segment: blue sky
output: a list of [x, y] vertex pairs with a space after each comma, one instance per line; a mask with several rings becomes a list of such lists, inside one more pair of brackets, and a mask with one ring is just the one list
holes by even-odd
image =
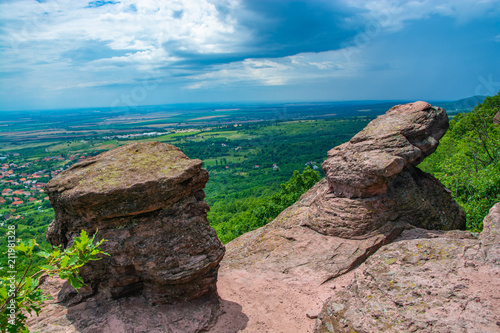
[[500, 0], [467, 1], [461, 0], [435, 1], [281, 0], [118, 0], [113, 1], [45, 0], [0, 0], [0, 110], [10, 110], [132, 106], [158, 104], [239, 101], [327, 101], [350, 100], [453, 100], [478, 94], [493, 95], [500, 89]]

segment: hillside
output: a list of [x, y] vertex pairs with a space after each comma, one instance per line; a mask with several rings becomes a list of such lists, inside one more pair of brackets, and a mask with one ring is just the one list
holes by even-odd
[[446, 109], [449, 116], [453, 116], [459, 113], [469, 112], [477, 106], [477, 105], [482, 103], [488, 96], [475, 95], [477, 96], [473, 96], [455, 101], [447, 102], [440, 102], [437, 104]]
[[450, 191], [455, 200], [460, 204], [467, 214], [467, 230], [482, 231], [482, 222], [489, 210], [495, 203], [500, 201], [500, 128], [497, 121], [500, 108], [500, 93], [492, 97], [487, 97], [482, 104], [477, 105], [470, 113], [457, 115], [450, 122], [450, 129], [440, 142], [439, 147], [433, 155], [422, 163], [421, 168], [437, 177]]

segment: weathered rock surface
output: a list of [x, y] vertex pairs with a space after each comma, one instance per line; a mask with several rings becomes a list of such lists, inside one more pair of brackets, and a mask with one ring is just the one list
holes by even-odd
[[481, 259], [494, 264], [500, 265], [500, 203], [498, 203], [490, 209], [489, 214], [485, 218], [483, 222], [483, 230], [480, 235], [479, 239], [481, 242], [480, 255]]
[[385, 114], [376, 118], [348, 142], [330, 150], [323, 166], [328, 184], [323, 187], [322, 192], [307, 206], [302, 207], [301, 225], [309, 227], [323, 234], [348, 238], [366, 238], [376, 233], [387, 224], [407, 223], [428, 229], [441, 229], [448, 230], [465, 228], [465, 215], [442, 184], [432, 176], [414, 167], [436, 149], [439, 140], [448, 129], [448, 118], [444, 109], [432, 106], [422, 101], [393, 107]]
[[42, 287], [46, 293], [53, 296], [54, 300], [46, 301], [39, 317], [31, 317], [28, 321], [30, 332], [51, 333], [121, 333], [126, 332], [167, 333], [188, 332], [193, 333], [204, 332], [215, 324], [222, 311], [221, 307], [229, 307], [228, 302], [222, 301], [214, 294], [206, 295], [191, 301], [183, 301], [172, 304], [164, 304], [152, 307], [146, 300], [139, 296], [124, 297], [113, 300], [106, 300], [94, 296], [78, 304], [69, 307], [59, 301], [57, 297], [63, 287], [63, 281], [56, 278], [49, 278], [43, 283]]
[[223, 262], [224, 266], [234, 269], [257, 269], [265, 271], [272, 271], [295, 275], [300, 275], [306, 272], [315, 271], [317, 275], [317, 283], [322, 283], [330, 279], [343, 274], [357, 266], [380, 247], [396, 238], [406, 228], [405, 224], [392, 224], [385, 229], [380, 228], [378, 233], [362, 239], [349, 239], [331, 236], [320, 233], [304, 226], [304, 217], [310, 217], [311, 205], [325, 194], [327, 186], [326, 180], [323, 179], [305, 194], [301, 198], [297, 203], [284, 211], [272, 222], [261, 228], [243, 235], [232, 241], [226, 245], [227, 252]]
[[495, 332], [500, 332], [500, 202], [490, 210], [484, 221], [485, 228], [478, 239], [468, 232], [431, 232], [421, 229], [407, 230], [394, 242], [381, 248], [355, 271], [355, 275], [348, 287], [337, 291], [325, 304], [316, 324], [315, 332]]
[[[67, 246], [82, 229], [93, 235], [98, 228], [98, 237], [109, 240], [103, 244], [103, 250], [112, 256], [90, 263], [81, 269], [81, 276], [90, 287], [78, 296], [96, 294], [105, 299], [114, 299], [130, 295], [140, 295], [150, 302], [160, 304], [195, 299], [207, 294], [215, 293], [218, 267], [225, 251], [214, 230], [209, 226], [206, 216], [209, 207], [205, 202], [203, 189], [208, 179], [208, 171], [201, 169], [202, 161], [190, 159], [174, 146], [157, 142], [131, 144], [123, 146], [76, 164], [49, 182], [45, 187], [55, 211], [55, 218], [48, 228], [47, 239], [53, 244]], [[67, 297], [72, 292], [68, 288]]]
[[465, 214], [452, 198], [447, 189], [434, 177], [412, 166], [407, 166], [402, 172], [391, 180], [385, 194], [367, 198], [346, 198], [336, 196], [325, 181], [317, 188], [315, 193], [308, 193], [304, 196], [310, 200], [301, 200], [289, 210], [288, 214], [293, 214], [301, 226], [308, 227], [322, 234], [351, 239], [360, 239], [367, 238], [398, 226], [405, 223], [429, 229], [441, 229], [448, 230], [465, 228]]
[[392, 177], [399, 175], [407, 165], [417, 165], [426, 157], [435, 151], [439, 140], [448, 129], [448, 118], [444, 109], [433, 107], [428, 103], [419, 101], [414, 103], [395, 106], [371, 122], [348, 142], [332, 149], [328, 153], [328, 158], [322, 165], [333, 193], [338, 197], [353, 198], [363, 198], [386, 194]]

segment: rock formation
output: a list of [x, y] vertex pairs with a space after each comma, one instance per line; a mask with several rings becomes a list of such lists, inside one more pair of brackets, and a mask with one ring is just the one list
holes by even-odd
[[417, 165], [427, 156], [434, 152], [437, 147], [439, 139], [444, 135], [448, 128], [448, 120], [445, 110], [431, 105], [425, 102], [415, 102], [410, 104], [394, 106], [383, 115], [378, 117], [371, 122], [348, 142], [332, 149], [328, 153], [328, 159], [322, 164], [330, 187], [335, 196], [349, 198], [367, 198], [386, 194], [392, 179], [399, 174], [409, 165]]
[[434, 151], [438, 144], [438, 140], [444, 135], [448, 127], [448, 120], [445, 110], [421, 101], [394, 107], [371, 122], [348, 142], [329, 151], [327, 160], [322, 164], [329, 185], [325, 192], [311, 205], [310, 216], [303, 224], [323, 234], [350, 238], [357, 237], [366, 237], [389, 222], [393, 223], [402, 222], [429, 229], [441, 229], [448, 230], [465, 228], [465, 215], [442, 184], [433, 177], [414, 167]]
[[347, 288], [339, 290], [326, 302], [316, 323], [315, 332], [499, 332], [500, 324], [500, 203], [496, 203], [484, 221], [484, 229], [478, 240], [467, 232], [432, 232], [422, 229], [407, 230], [394, 242], [381, 248], [358, 269]]
[[[263, 299], [254, 296], [256, 292], [250, 285], [284, 299], [291, 298], [302, 299], [308, 295], [311, 303], [317, 302], [331, 292], [330, 287], [335, 285], [382, 246], [391, 242], [406, 229], [417, 227], [446, 230], [465, 228], [465, 213], [452, 199], [448, 190], [434, 177], [419, 170], [416, 165], [435, 150], [439, 140], [448, 129], [448, 119], [444, 110], [422, 102], [392, 107], [387, 113], [377, 118], [348, 142], [331, 150], [323, 165], [326, 177], [307, 192], [293, 205], [285, 210], [273, 221], [260, 229], [244, 234], [226, 245], [227, 253], [221, 264], [219, 292], [223, 296], [235, 301], [238, 288], [251, 289], [238, 299], [252, 326], [252, 307], [261, 306]], [[287, 314], [287, 326], [292, 331], [309, 330], [302, 325], [310, 308], [301, 308], [297, 314], [298, 302], [291, 302], [295, 308], [279, 304]], [[281, 328], [255, 314], [257, 321], [263, 321], [269, 324], [263, 330], [279, 332]], [[233, 283], [232, 279], [239, 279], [245, 275], [245, 282]], [[227, 291], [225, 284], [233, 286]]]
[[48, 227], [47, 238], [51, 244], [67, 246], [82, 229], [93, 235], [98, 228], [98, 237], [107, 239], [102, 248], [111, 256], [90, 263], [81, 269], [81, 276], [92, 290], [83, 290], [88, 296], [97, 293], [101, 298], [114, 299], [129, 295], [140, 295], [152, 303], [167, 303], [190, 300], [215, 292], [218, 268], [225, 251], [214, 230], [209, 226], [206, 216], [209, 207], [205, 202], [203, 189], [208, 179], [208, 171], [201, 169], [202, 161], [190, 159], [174, 146], [157, 142], [147, 142], [125, 145], [74, 165], [49, 182], [45, 188], [55, 212], [55, 219]]
[[[441, 182], [415, 167], [433, 151], [449, 125], [445, 110], [420, 102], [394, 107], [376, 119], [348, 142], [331, 150], [323, 166], [326, 176], [269, 224], [239, 237], [226, 245], [227, 252], [220, 264], [217, 290], [221, 300], [220, 307], [185, 304], [180, 307], [184, 320], [178, 311], [158, 307], [159, 314], [136, 315], [130, 308], [145, 310], [124, 298], [100, 305], [99, 310], [88, 301], [66, 309], [54, 304], [50, 311], [62, 311], [45, 316], [30, 326], [34, 329], [52, 326], [55, 333], [64, 318], [70, 318], [67, 332], [113, 332], [108, 322], [119, 323], [122, 331], [136, 330], [131, 320], [139, 320], [142, 326], [136, 331], [229, 332], [355, 332], [489, 332], [499, 331], [500, 315], [500, 203], [494, 207], [484, 222], [484, 230], [479, 237], [472, 233], [453, 229], [464, 229], [465, 215]], [[134, 146], [126, 146], [74, 167], [50, 184], [51, 200], [56, 209], [56, 219], [49, 228], [48, 237], [54, 243], [68, 244], [80, 228], [99, 229], [114, 254], [106, 263], [110, 267], [95, 266], [83, 274], [94, 286], [112, 296], [136, 288], [151, 299], [154, 291], [164, 300], [179, 298], [172, 290], [173, 277], [180, 277], [179, 284], [185, 295], [198, 295], [190, 286], [210, 285], [223, 251], [206, 223], [202, 189], [207, 176], [195, 162], [179, 156], [180, 169], [170, 168], [165, 177], [149, 170], [136, 181], [114, 174], [130, 174], [138, 167], [116, 163], [124, 153], [133, 162]], [[175, 247], [175, 253], [161, 256], [160, 249], [167, 250]], [[176, 150], [167, 160], [176, 160], [181, 153]], [[173, 165], [169, 162], [148, 162], [143, 164]], [[134, 198], [134, 204], [113, 198]], [[180, 230], [189, 238], [187, 242], [181, 241]], [[193, 272], [191, 280], [180, 272]], [[130, 277], [119, 281], [113, 274]], [[204, 242], [193, 241], [197, 237], [206, 237]], [[185, 244], [161, 246], [156, 241], [170, 244]], [[143, 198], [142, 191], [148, 191], [148, 198]], [[120, 289], [124, 283], [132, 289]]]
[[442, 184], [432, 176], [414, 167], [437, 148], [438, 141], [444, 134], [448, 126], [446, 111], [423, 102], [394, 106], [385, 114], [374, 120], [348, 142], [329, 151], [328, 158], [322, 165], [327, 176], [301, 197], [299, 201], [281, 213], [273, 222], [258, 230], [243, 235], [229, 244], [225, 262], [233, 266], [265, 265], [274, 270], [289, 271], [295, 267], [312, 269], [331, 273], [324, 276], [325, 280], [338, 276], [357, 266], [378, 248], [396, 238], [408, 224], [431, 229], [465, 229], [465, 214]]

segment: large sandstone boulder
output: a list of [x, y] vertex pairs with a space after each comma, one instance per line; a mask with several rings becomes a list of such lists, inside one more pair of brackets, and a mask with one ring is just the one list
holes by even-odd
[[483, 230], [480, 235], [479, 239], [481, 242], [481, 249], [480, 253], [481, 259], [486, 261], [500, 266], [500, 203], [498, 203], [490, 209], [489, 213], [483, 221]]
[[106, 239], [102, 249], [111, 256], [90, 263], [81, 269], [81, 276], [91, 289], [84, 291], [90, 295], [97, 293], [107, 299], [137, 294], [154, 303], [168, 303], [194, 299], [215, 292], [218, 268], [225, 251], [214, 230], [209, 226], [206, 215], [209, 208], [205, 201], [203, 189], [208, 179], [208, 171], [201, 169], [202, 161], [190, 159], [174, 146], [157, 142], [148, 142], [125, 145], [74, 165], [49, 182], [45, 188], [55, 212], [55, 219], [48, 227], [47, 238], [52, 244], [67, 246], [82, 229], [93, 235], [98, 228], [98, 237]]
[[477, 332], [500, 332], [500, 203], [496, 203], [484, 221], [484, 229], [478, 240], [471, 233], [460, 231], [448, 232], [438, 231], [432, 232], [422, 229], [407, 230], [394, 242], [381, 248], [358, 269], [347, 288], [341, 288], [325, 303], [316, 323], [315, 332]]
[[365, 238], [377, 233], [380, 228], [387, 229], [386, 224], [408, 223], [422, 228], [448, 230], [465, 228], [465, 214], [452, 198], [448, 191], [436, 178], [414, 167], [434, 151], [448, 127], [448, 119], [445, 110], [423, 102], [417, 102], [404, 105], [397, 105], [371, 122], [348, 142], [330, 150], [323, 166], [328, 184], [307, 208], [301, 218], [301, 224], [323, 234], [348, 238]]
[[407, 165], [417, 165], [437, 148], [438, 142], [448, 129], [448, 118], [444, 109], [420, 101], [404, 105], [395, 106], [371, 122], [348, 142], [332, 149], [328, 153], [328, 158], [323, 165], [331, 190], [337, 197], [354, 198], [367, 198], [386, 194], [392, 179], [403, 171]]
[[219, 297], [214, 294], [206, 295], [191, 301], [183, 301], [170, 304], [161, 304], [153, 306], [146, 300], [139, 295], [110, 300], [100, 298], [97, 294], [80, 303], [69, 306], [58, 298], [61, 288], [65, 288], [64, 281], [54, 277], [48, 277], [43, 283], [41, 287], [45, 293], [53, 298], [44, 302], [43, 309], [39, 315], [30, 317], [27, 322], [30, 332], [51, 333], [126, 333], [130, 332], [153, 333], [178, 332], [187, 333], [198, 333], [205, 332], [213, 326], [221, 313], [221, 303]]

